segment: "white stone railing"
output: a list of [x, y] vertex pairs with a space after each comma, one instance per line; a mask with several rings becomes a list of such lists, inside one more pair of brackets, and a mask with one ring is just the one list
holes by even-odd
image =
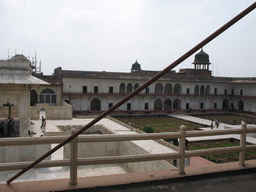
[[[84, 135], [74, 138], [70, 143], [70, 159], [58, 160], [45, 160], [35, 166], [34, 168], [65, 166], [70, 166], [70, 184], [76, 185], [77, 181], [77, 166], [82, 165], [109, 164], [124, 163], [133, 162], [150, 161], [166, 159], [179, 159], [178, 164], [178, 170], [179, 174], [185, 174], [184, 165], [185, 158], [189, 157], [206, 155], [227, 152], [239, 152], [239, 165], [245, 166], [245, 152], [249, 149], [256, 149], [256, 145], [246, 145], [246, 133], [256, 133], [256, 128], [246, 128], [246, 124], [242, 123], [241, 128], [235, 129], [214, 130], [204, 131], [185, 131], [185, 127], [183, 124], [180, 128], [180, 132], [164, 133], [139, 134], [115, 135], [114, 134], [108, 135]], [[150, 154], [137, 155], [117, 156], [92, 157], [88, 158], [79, 158], [77, 153], [78, 149], [77, 144], [80, 142], [105, 142], [124, 141], [139, 140], [174, 139], [176, 138], [180, 138], [179, 147], [179, 151], [174, 153]], [[228, 135], [231, 134], [240, 134], [240, 146], [226, 147], [206, 149], [190, 151], [185, 151], [186, 137], [193, 137], [210, 136], [219, 135]], [[69, 136], [55, 136], [57, 137], [23, 138], [8, 138], [0, 140], [0, 146], [30, 145], [59, 143], [65, 140]], [[23, 169], [30, 165], [31, 161], [23, 162], [4, 163], [0, 164], [0, 171]], [[73, 129], [72, 132], [76, 130]]]

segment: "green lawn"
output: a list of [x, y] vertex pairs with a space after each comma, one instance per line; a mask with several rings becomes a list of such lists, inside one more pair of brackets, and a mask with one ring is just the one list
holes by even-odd
[[157, 132], [175, 132], [180, 131], [180, 127], [181, 125], [185, 125], [187, 129], [185, 130], [195, 130], [201, 127], [203, 127], [203, 125], [198, 124], [174, 118], [167, 116], [131, 116], [127, 117], [121, 116], [115, 117], [115, 118], [125, 123], [132, 125], [132, 126], [141, 130], [146, 126], [150, 126], [153, 127], [154, 131]]

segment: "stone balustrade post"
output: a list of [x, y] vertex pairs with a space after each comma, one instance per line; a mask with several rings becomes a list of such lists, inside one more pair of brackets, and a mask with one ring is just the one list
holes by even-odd
[[246, 123], [244, 122], [242, 122], [241, 125], [242, 132], [240, 136], [240, 146], [242, 149], [242, 150], [239, 154], [239, 165], [244, 166], [245, 166], [245, 160], [246, 144]]
[[[77, 185], [77, 161], [78, 153], [77, 142], [78, 138], [77, 137], [75, 138], [71, 141], [70, 142], [70, 180], [69, 184], [72, 185]], [[75, 133], [77, 131], [74, 127], [71, 131], [71, 135]]]
[[178, 171], [180, 175], [185, 174], [184, 168], [185, 164], [185, 151], [186, 139], [186, 135], [185, 131], [186, 127], [183, 125], [181, 125], [180, 128], [181, 136], [179, 144], [180, 154], [181, 157], [178, 162]]

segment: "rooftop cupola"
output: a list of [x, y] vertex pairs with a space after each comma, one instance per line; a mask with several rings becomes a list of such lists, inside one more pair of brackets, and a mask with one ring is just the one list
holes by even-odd
[[203, 51], [203, 47], [200, 52], [195, 55], [195, 58], [193, 63], [195, 67], [195, 69], [204, 70], [209, 70], [209, 66], [211, 63], [209, 61], [209, 55]]
[[136, 61], [132, 66], [131, 71], [141, 71], [141, 66], [137, 61], [136, 59]]

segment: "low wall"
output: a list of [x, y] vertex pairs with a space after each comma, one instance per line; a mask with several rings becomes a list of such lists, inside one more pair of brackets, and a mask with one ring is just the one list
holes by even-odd
[[[128, 172], [142, 172], [149, 171], [160, 170], [169, 169], [176, 170], [177, 168], [172, 165], [164, 160], [159, 160], [155, 161], [148, 161], [142, 162], [126, 163], [122, 164], [125, 170], [128, 170]], [[149, 154], [149, 152], [148, 152], [135, 144], [133, 142], [127, 141], [125, 142], [120, 142], [119, 149], [119, 155], [136, 155]]]
[[[89, 157], [111, 156], [118, 156], [118, 150], [119, 142], [107, 142], [103, 143], [97, 142], [87, 142], [85, 143], [78, 143], [78, 158]], [[112, 134], [111, 132], [102, 125], [94, 125], [89, 129], [84, 132], [85, 134], [96, 133], [101, 134]], [[66, 159], [70, 158], [70, 144], [66, 144], [64, 147], [64, 149], [63, 158]], [[69, 135], [71, 134], [69, 129], [65, 133]]]
[[[78, 143], [78, 158], [91, 157], [113, 156], [132, 155], [133, 155], [150, 154], [144, 150], [133, 143], [131, 142], [103, 142], [101, 143], [90, 142], [86, 143]], [[120, 165], [128, 172], [140, 172], [157, 170], [170, 169], [177, 170], [174, 166], [167, 162], [163, 160], [160, 160], [156, 161], [149, 161], [141, 162], [127, 163], [123, 163], [123, 165], [120, 161]], [[64, 159], [69, 159], [70, 157], [70, 144], [66, 144], [64, 147]]]
[[[119, 142], [107, 142], [103, 143], [97, 142], [98, 143], [92, 142], [88, 142], [86, 143], [78, 143], [78, 158], [91, 157], [111, 156], [118, 156], [118, 154]], [[63, 156], [64, 159], [69, 159], [70, 157], [70, 144], [66, 144], [64, 147], [64, 151]]]
[[[78, 158], [92, 157], [111, 156], [137, 155], [145, 154], [149, 154], [150, 153], [138, 146], [134, 143], [130, 141], [126, 141], [126, 142], [121, 141], [119, 142], [94, 142], [78, 143]], [[177, 168], [175, 167], [171, 164], [163, 160], [159, 160], [157, 161], [147, 161], [143, 162], [125, 163], [121, 163], [120, 161], [120, 164], [126, 171], [131, 172], [140, 172], [157, 170], [170, 169], [176, 170]], [[64, 147], [64, 151], [63, 156], [64, 159], [69, 159], [70, 157], [70, 144], [66, 144]], [[97, 128], [97, 129], [101, 128], [101, 133], [112, 134], [113, 134], [111, 130], [109, 130], [105, 127], [102, 125], [97, 125], [93, 128]]]
[[48, 104], [36, 104], [36, 106], [31, 106], [30, 109], [30, 119], [35, 120], [40, 118], [40, 109], [45, 109], [45, 113], [46, 119], [72, 119], [73, 115], [73, 107], [69, 104], [63, 101], [62, 104], [62, 106], [51, 106]]
[[[29, 161], [34, 161], [39, 158], [51, 149], [51, 144], [46, 144], [42, 145], [36, 145], [30, 146], [32, 145], [16, 146], [1, 146], [0, 149], [0, 163], [20, 162]], [[50, 160], [50, 157], [48, 157], [44, 160]]]

